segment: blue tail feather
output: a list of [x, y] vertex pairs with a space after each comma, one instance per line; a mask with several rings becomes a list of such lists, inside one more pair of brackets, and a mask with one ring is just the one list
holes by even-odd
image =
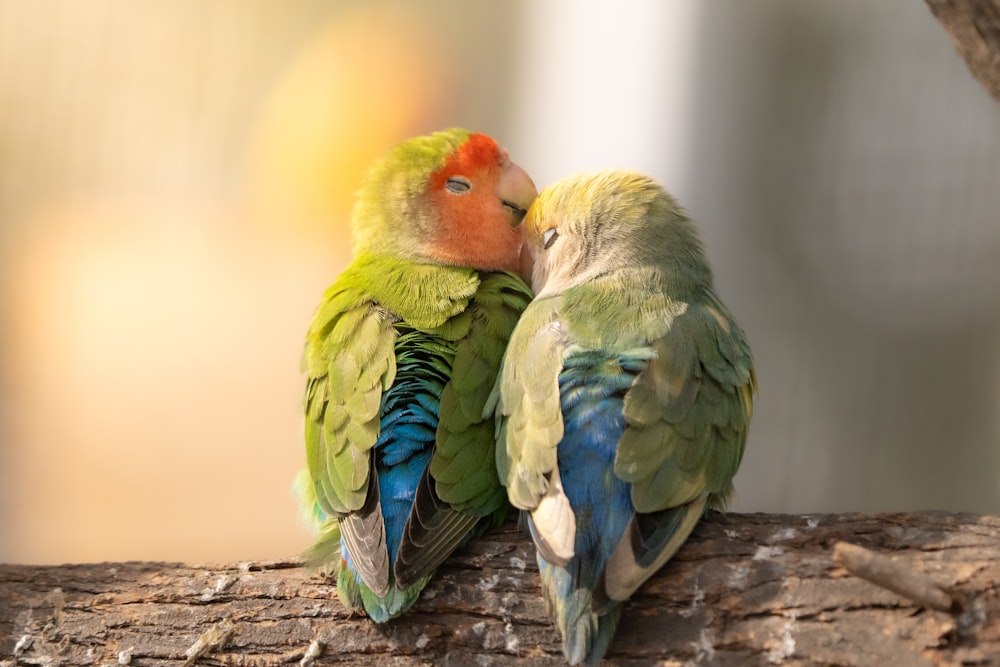
[[540, 577], [563, 636], [564, 653], [571, 664], [598, 664], [607, 649], [617, 627], [621, 604], [612, 605], [602, 614], [594, 614], [592, 594], [611, 555], [633, 514], [630, 495], [631, 485], [617, 478], [613, 471], [616, 446], [624, 430], [623, 396], [644, 366], [649, 355], [639, 354], [610, 359], [606, 354], [589, 351], [571, 354], [564, 361], [564, 369], [559, 377], [564, 434], [558, 450], [558, 462], [562, 485], [576, 516], [575, 557], [564, 567], [548, 564], [539, 556]]

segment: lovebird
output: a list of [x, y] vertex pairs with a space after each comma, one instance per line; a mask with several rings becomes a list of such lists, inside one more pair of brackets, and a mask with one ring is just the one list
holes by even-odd
[[679, 549], [708, 508], [722, 508], [733, 489], [732, 480], [743, 455], [757, 382], [746, 336], [714, 290], [712, 273], [696, 226], [663, 187], [643, 174], [625, 171], [602, 171], [564, 178], [541, 191], [525, 218], [525, 242], [533, 261], [532, 285], [535, 295], [512, 334], [497, 384], [486, 407], [497, 412], [497, 471], [513, 506], [523, 511], [535, 546], [543, 591], [562, 636], [564, 654], [570, 664], [599, 664], [613, 638], [624, 602]]
[[401, 142], [370, 168], [357, 195], [352, 214], [353, 260], [324, 294], [307, 332], [302, 364], [307, 377], [304, 403], [306, 466], [297, 479], [301, 510], [319, 534], [306, 560], [336, 574], [338, 594], [345, 606], [381, 623], [401, 614], [413, 605], [438, 566], [472, 534], [502, 520], [509, 508], [494, 466], [495, 430], [493, 417], [482, 411], [496, 378], [507, 341], [532, 292], [516, 272], [522, 269], [522, 220], [537, 191], [531, 179], [490, 136], [461, 129], [451, 129]]

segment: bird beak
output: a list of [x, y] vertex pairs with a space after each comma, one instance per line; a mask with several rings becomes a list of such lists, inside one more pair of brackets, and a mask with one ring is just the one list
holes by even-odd
[[508, 161], [497, 185], [496, 194], [503, 205], [511, 210], [513, 227], [517, 227], [523, 220], [532, 202], [537, 195], [537, 190], [533, 182], [526, 172], [516, 164]]

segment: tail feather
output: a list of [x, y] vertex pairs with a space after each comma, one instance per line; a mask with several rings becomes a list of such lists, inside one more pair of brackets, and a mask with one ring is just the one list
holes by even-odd
[[615, 601], [626, 601], [635, 590], [666, 563], [684, 543], [699, 520], [703, 516], [708, 498], [707, 494], [703, 494], [688, 504], [655, 513], [634, 515], [607, 563], [602, 574], [595, 601], [599, 612]]
[[347, 569], [346, 563], [342, 561], [337, 583], [338, 595], [345, 607], [354, 610], [363, 609], [374, 622], [383, 623], [402, 614], [414, 604], [429, 580], [429, 576], [419, 579], [411, 586], [403, 590], [398, 589], [392, 581], [385, 595], [378, 596], [360, 581], [356, 574]]
[[571, 560], [566, 568], [550, 564], [539, 556], [538, 561], [543, 591], [551, 614], [556, 620], [563, 642], [563, 652], [568, 664], [595, 666], [601, 662], [609, 647], [617, 629], [622, 605], [618, 603], [610, 605], [602, 615], [594, 613], [592, 601], [592, 591], [578, 585], [578, 578], [573, 571], [576, 559]]
[[591, 647], [586, 659], [586, 666], [593, 667], [599, 665], [607, 651], [616, 632], [622, 611], [622, 604], [614, 604], [603, 615], [597, 616], [598, 622], [597, 632], [593, 635]]

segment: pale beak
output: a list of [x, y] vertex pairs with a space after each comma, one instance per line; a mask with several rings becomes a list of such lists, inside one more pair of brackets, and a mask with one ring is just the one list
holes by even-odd
[[509, 162], [505, 167], [495, 191], [504, 206], [510, 208], [512, 215], [512, 226], [516, 227], [521, 223], [529, 207], [537, 195], [537, 190], [533, 182], [526, 172], [515, 163]]

